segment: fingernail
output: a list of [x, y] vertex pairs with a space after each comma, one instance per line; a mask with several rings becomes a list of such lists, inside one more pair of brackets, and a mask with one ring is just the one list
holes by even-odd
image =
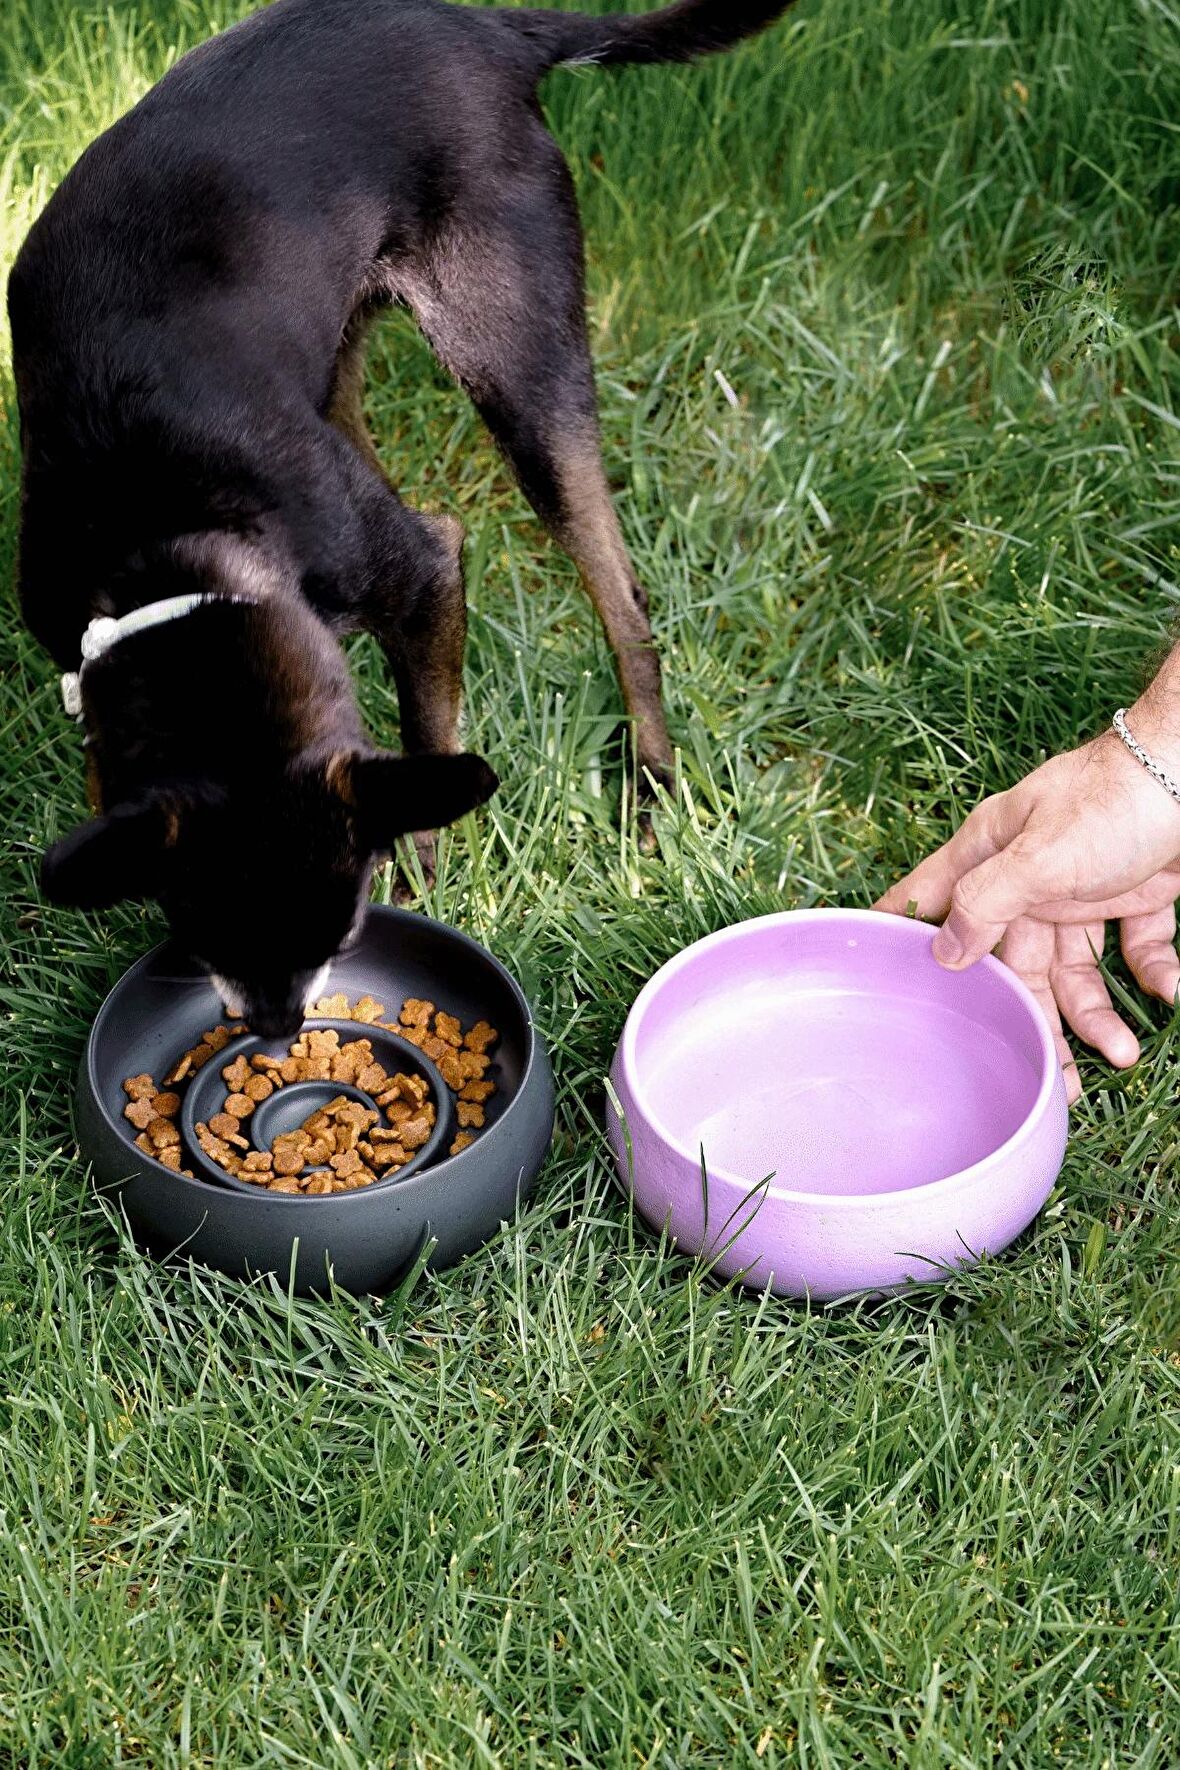
[[963, 945], [957, 936], [949, 926], [945, 926], [939, 930], [933, 945], [933, 952], [937, 961], [945, 967], [953, 967], [961, 963], [965, 955]]

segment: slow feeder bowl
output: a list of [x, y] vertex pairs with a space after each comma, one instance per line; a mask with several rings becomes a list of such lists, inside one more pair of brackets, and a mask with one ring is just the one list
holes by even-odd
[[[393, 1179], [353, 1192], [316, 1197], [289, 1196], [237, 1185], [190, 1146], [187, 1164], [197, 1177], [191, 1181], [144, 1156], [133, 1144], [134, 1130], [124, 1118], [123, 1079], [145, 1071], [160, 1079], [204, 1031], [224, 1021], [224, 1009], [208, 978], [171, 942], [138, 961], [117, 984], [96, 1016], [80, 1068], [76, 1100], [77, 1139], [100, 1184], [114, 1190], [138, 1239], [159, 1257], [176, 1252], [239, 1277], [272, 1271], [302, 1294], [326, 1290], [329, 1268], [340, 1285], [355, 1293], [384, 1291], [433, 1243], [430, 1265], [442, 1269], [485, 1244], [531, 1192], [553, 1136], [554, 1098], [551, 1065], [524, 995], [507, 970], [480, 945], [449, 927], [408, 912], [372, 906], [357, 944], [334, 964], [324, 994], [341, 991], [353, 1001], [367, 994], [384, 1003], [391, 1020], [408, 997], [429, 998], [467, 1025], [486, 1018], [501, 1032], [489, 1074], [498, 1091], [487, 1105], [487, 1127], [456, 1157], [445, 1154], [455, 1134], [448, 1091], [416, 1048], [398, 1039], [397, 1066], [429, 1074], [445, 1123], [412, 1166]], [[240, 1050], [277, 1049], [273, 1044], [239, 1038], [195, 1079], [220, 1082], [220, 1064]], [[312, 1020], [313, 1027], [336, 1026], [351, 1037], [393, 1038], [366, 1024]], [[309, 1098], [301, 1119], [320, 1103]]]
[[[321, 1031], [336, 1030], [342, 1043], [362, 1037], [370, 1041], [374, 1057], [389, 1074], [414, 1074], [425, 1078], [436, 1106], [437, 1121], [430, 1139], [403, 1168], [366, 1189], [370, 1192], [403, 1182], [418, 1170], [436, 1163], [454, 1141], [457, 1125], [453, 1097], [436, 1066], [410, 1042], [378, 1026], [318, 1017], [309, 1024]], [[257, 1196], [258, 1186], [229, 1174], [199, 1149], [195, 1127], [223, 1110], [227, 1087], [220, 1070], [240, 1054], [248, 1058], [264, 1053], [281, 1059], [288, 1055], [290, 1043], [243, 1036], [234, 1040], [215, 1061], [207, 1063], [188, 1086], [183, 1099], [179, 1122], [191, 1166], [213, 1182]], [[310, 1115], [343, 1096], [380, 1113], [377, 1101], [357, 1087], [340, 1082], [310, 1081], [286, 1085], [257, 1106], [241, 1127], [253, 1150], [270, 1150], [279, 1135], [299, 1128]]]
[[1031, 1223], [1048, 1198], [1063, 1163], [1068, 1117], [1065, 1088], [1049, 1030], [1032, 995], [1013, 974], [992, 958], [964, 973], [948, 973], [932, 958], [932, 927], [867, 911], [818, 910], [780, 914], [728, 928], [678, 955], [644, 988], [629, 1018], [612, 1071], [613, 1093], [624, 1115], [608, 1110], [608, 1133], [622, 1175], [644, 1217], [687, 1252], [705, 1255], [719, 1273], [780, 1294], [827, 1300], [937, 1278], [1005, 1248]]

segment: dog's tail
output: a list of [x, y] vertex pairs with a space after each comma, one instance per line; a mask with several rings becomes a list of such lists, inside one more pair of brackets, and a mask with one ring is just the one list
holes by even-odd
[[649, 14], [593, 17], [585, 14], [524, 10], [503, 14], [537, 47], [540, 73], [564, 63], [592, 63], [605, 66], [644, 63], [682, 62], [727, 50], [772, 24], [788, 7], [793, 0], [681, 0], [677, 3]]

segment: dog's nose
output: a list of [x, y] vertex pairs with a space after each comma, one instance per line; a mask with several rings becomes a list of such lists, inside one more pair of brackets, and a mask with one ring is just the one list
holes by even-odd
[[299, 1009], [259, 1007], [247, 1008], [245, 1019], [252, 1033], [267, 1040], [290, 1040], [297, 1036], [302, 1026], [302, 1016]]

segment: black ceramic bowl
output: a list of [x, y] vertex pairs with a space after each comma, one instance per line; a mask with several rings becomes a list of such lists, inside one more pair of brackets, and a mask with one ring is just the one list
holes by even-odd
[[[224, 1021], [224, 1010], [208, 978], [171, 943], [136, 963], [117, 984], [97, 1014], [80, 1067], [75, 1113], [80, 1147], [102, 1185], [114, 1189], [137, 1236], [157, 1256], [177, 1252], [239, 1277], [272, 1271], [302, 1294], [325, 1290], [329, 1268], [339, 1284], [356, 1293], [387, 1290], [431, 1243], [430, 1265], [443, 1268], [483, 1245], [531, 1191], [553, 1138], [554, 1092], [549, 1058], [518, 984], [491, 954], [457, 930], [408, 912], [372, 906], [358, 944], [335, 964], [323, 993], [342, 992], [354, 1001], [368, 993], [384, 1005], [391, 1020], [408, 997], [427, 998], [468, 1025], [486, 1019], [501, 1032], [489, 1074], [497, 1090], [487, 1107], [487, 1126], [459, 1156], [442, 1155], [395, 1181], [348, 1193], [306, 1198], [227, 1186], [191, 1159], [192, 1180], [143, 1156], [124, 1117], [123, 1079], [147, 1071], [159, 1081], [204, 1031]], [[245, 1045], [235, 1039], [226, 1057]]]

